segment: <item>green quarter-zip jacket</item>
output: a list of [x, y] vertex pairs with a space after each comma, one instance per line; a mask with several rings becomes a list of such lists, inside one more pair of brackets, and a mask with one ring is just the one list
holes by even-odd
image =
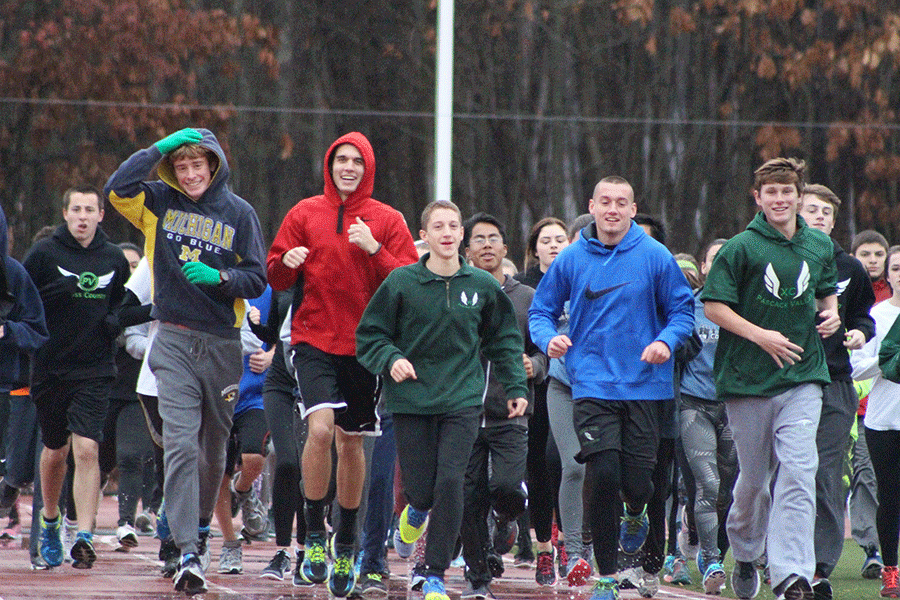
[[[479, 352], [492, 362], [495, 375], [505, 390], [508, 399], [527, 397], [526, 377], [522, 357], [523, 344], [512, 303], [493, 276], [460, 260], [460, 270], [450, 277], [439, 276], [426, 268], [427, 254], [416, 263], [395, 269], [383, 282], [367, 306], [356, 332], [356, 354], [360, 363], [373, 373], [384, 376], [385, 407], [389, 412], [416, 414], [439, 414], [482, 405], [485, 388], [485, 378]], [[406, 358], [414, 367], [417, 378], [395, 383], [389, 374], [390, 368], [399, 358]]]

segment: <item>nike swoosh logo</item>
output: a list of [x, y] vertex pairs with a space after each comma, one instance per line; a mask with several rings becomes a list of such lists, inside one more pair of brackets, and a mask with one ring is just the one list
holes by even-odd
[[595, 300], [615, 290], [628, 284], [630, 282], [625, 282], [606, 288], [596, 291], [591, 290], [589, 286], [585, 289], [585, 298], [588, 300]]

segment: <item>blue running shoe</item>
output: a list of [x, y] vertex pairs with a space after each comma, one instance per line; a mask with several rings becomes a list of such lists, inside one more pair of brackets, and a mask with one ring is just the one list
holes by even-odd
[[73, 561], [72, 566], [79, 569], [90, 569], [96, 559], [96, 553], [93, 546], [91, 533], [86, 531], [79, 531], [70, 552]]
[[589, 600], [620, 600], [618, 582], [614, 578], [608, 577], [600, 577], [594, 587], [593, 587]]
[[61, 536], [61, 527], [62, 517], [58, 516], [54, 522], [47, 522], [41, 511], [40, 516], [40, 546], [39, 550], [41, 556], [48, 567], [55, 567], [61, 565], [64, 559], [64, 554]]
[[434, 575], [429, 575], [423, 585], [422, 590], [424, 596], [424, 600], [449, 600], [449, 597], [446, 592], [444, 582], [442, 579]]
[[161, 540], [164, 541], [171, 539], [172, 537], [171, 531], [168, 523], [164, 501], [160, 507], [160, 509], [157, 518], [157, 524], [156, 537]]
[[307, 534], [305, 545], [305, 555], [300, 570], [300, 574], [304, 581], [311, 584], [319, 584], [324, 582], [328, 579], [329, 573], [327, 558], [326, 543], [324, 533], [317, 532]]
[[642, 548], [646, 540], [649, 530], [649, 521], [646, 511], [646, 505], [639, 515], [630, 515], [626, 507], [621, 521], [620, 532], [620, 546], [623, 552], [628, 555], [634, 555]]
[[355, 560], [355, 554], [353, 545], [336, 544], [332, 537], [332, 549], [333, 563], [330, 570], [328, 580], [328, 586], [330, 591], [335, 597], [342, 598], [347, 597], [353, 589], [356, 581]]

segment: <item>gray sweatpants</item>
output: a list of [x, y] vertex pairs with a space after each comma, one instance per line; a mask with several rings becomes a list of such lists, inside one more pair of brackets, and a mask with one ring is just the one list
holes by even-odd
[[851, 381], [834, 381], [823, 388], [822, 410], [817, 433], [817, 442], [819, 466], [816, 476], [816, 493], [817, 511], [815, 525], [816, 566], [819, 573], [825, 577], [830, 576], [840, 557], [843, 548], [845, 512], [847, 493], [844, 483], [844, 470], [850, 445], [850, 433], [859, 403], [855, 389]]
[[849, 512], [851, 524], [851, 534], [856, 543], [865, 548], [872, 546], [879, 548], [879, 541], [875, 524], [875, 515], [878, 507], [877, 492], [877, 485], [874, 472], [869, 454], [864, 425], [864, 416], [857, 415], [857, 429], [858, 437], [852, 448], [851, 463], [852, 478], [849, 505]]
[[726, 400], [728, 421], [732, 429], [739, 465], [739, 473], [734, 490], [734, 502], [727, 521], [727, 531], [735, 559], [744, 562], [754, 561], [767, 551], [772, 583], [774, 588], [793, 573], [813, 580], [815, 566], [814, 533], [815, 511], [815, 477], [818, 465], [816, 434], [821, 408], [822, 389], [819, 384], [803, 384], [773, 397], [747, 397]]
[[567, 552], [571, 562], [583, 555], [583, 490], [586, 466], [577, 462], [574, 458], [581, 450], [573, 419], [573, 402], [571, 388], [553, 377], [548, 379], [547, 408], [551, 432], [558, 448], [562, 469], [561, 483], [558, 495], [559, 509], [564, 532]]
[[149, 365], [157, 380], [160, 415], [163, 421], [163, 441], [165, 460], [165, 509], [174, 540], [182, 553], [197, 553], [199, 519], [211, 520], [225, 468], [226, 444], [232, 424], [232, 417], [243, 367], [240, 340], [224, 338], [163, 323], [152, 346]]

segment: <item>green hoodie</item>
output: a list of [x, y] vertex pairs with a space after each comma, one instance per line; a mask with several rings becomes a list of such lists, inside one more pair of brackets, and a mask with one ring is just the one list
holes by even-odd
[[748, 321], [763, 328], [780, 332], [803, 349], [800, 362], [780, 368], [763, 349], [743, 337], [721, 329], [714, 364], [716, 389], [719, 397], [772, 397], [804, 383], [829, 383], [830, 379], [821, 338], [815, 328], [817, 315], [816, 300], [835, 294], [837, 273], [832, 242], [827, 235], [806, 225], [805, 221], [798, 217], [796, 234], [789, 240], [769, 224], [760, 211], [744, 232], [733, 237], [717, 253], [701, 294], [701, 300], [723, 302]]
[[[485, 385], [480, 353], [493, 363], [494, 373], [506, 392], [508, 399], [526, 397], [527, 387], [522, 357], [524, 345], [518, 329], [512, 304], [494, 277], [461, 261], [461, 269], [449, 278], [438, 275], [425, 268], [426, 254], [419, 262], [393, 270], [378, 289], [366, 308], [356, 332], [356, 354], [360, 363], [372, 373], [384, 376], [385, 407], [390, 412], [427, 415], [445, 413], [482, 404]], [[390, 368], [400, 357], [410, 360], [418, 378], [395, 383], [389, 374]]]

